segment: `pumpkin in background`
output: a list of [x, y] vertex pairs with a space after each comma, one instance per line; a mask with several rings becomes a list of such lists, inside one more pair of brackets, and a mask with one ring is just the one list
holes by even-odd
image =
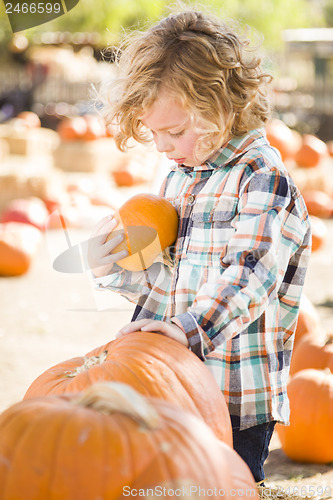
[[99, 139], [106, 136], [106, 129], [104, 124], [100, 118], [98, 116], [94, 115], [84, 115], [83, 117], [86, 122], [87, 127], [85, 133], [79, 138], [86, 141], [89, 141]]
[[326, 225], [324, 221], [318, 217], [314, 216], [315, 215], [310, 215], [311, 232], [312, 238], [312, 253], [322, 248], [325, 244], [327, 240], [328, 234], [328, 230]]
[[165, 336], [148, 332], [136, 332], [112, 341], [92, 351], [83, 357], [77, 357], [60, 363], [46, 371], [33, 382], [25, 394], [25, 399], [43, 395], [62, 394], [81, 391], [87, 387], [98, 381], [118, 381], [129, 385], [144, 395], [160, 398], [172, 402], [202, 418], [213, 430], [219, 439], [231, 444], [232, 440], [230, 417], [224, 398], [213, 376], [205, 365], [190, 351], [179, 343]]
[[31, 225], [17, 222], [10, 222], [6, 223], [0, 223], [0, 276], [18, 276], [26, 273], [29, 269], [39, 246], [41, 242], [41, 232], [35, 227]]
[[217, 439], [206, 424], [202, 420], [172, 404], [155, 398], [145, 398], [125, 384], [113, 383], [100, 383], [87, 388], [83, 393], [64, 396], [48, 396], [23, 401], [7, 409], [0, 417], [0, 484], [5, 485], [1, 499], [32, 500], [55, 498], [66, 500], [94, 500], [98, 498], [110, 500], [123, 498], [124, 488], [140, 490], [157, 487], [182, 485], [235, 492], [235, 500], [243, 499], [237, 491], [248, 491], [257, 500], [256, 486], [249, 468], [233, 449]]
[[332, 217], [333, 213], [333, 200], [331, 196], [323, 191], [319, 190], [306, 190], [302, 192], [303, 198], [306, 205], [309, 214], [322, 218], [328, 218]]
[[333, 414], [333, 374], [328, 370], [307, 369], [298, 372], [290, 379], [287, 390], [290, 403], [290, 426], [285, 426], [278, 424], [276, 427], [282, 448], [288, 457], [294, 461], [323, 464], [329, 463], [333, 461], [333, 434], [332, 430]]
[[300, 134], [295, 131], [291, 129], [281, 120], [277, 119], [274, 119], [267, 123], [266, 128], [266, 135], [269, 142], [272, 146], [278, 149], [281, 155], [282, 160], [293, 159], [302, 142]]
[[107, 240], [116, 235], [118, 231], [125, 233], [125, 239], [111, 253], [115, 253], [125, 249], [129, 251], [129, 255], [116, 263], [126, 270], [135, 271], [140, 271], [151, 266], [156, 258], [165, 248], [174, 243], [177, 237], [178, 225], [178, 215], [176, 210], [170, 202], [164, 198], [160, 196], [152, 194], [137, 194], [125, 202], [119, 209], [119, 215], [120, 223], [117, 231], [113, 231], [107, 238]]
[[297, 164], [302, 167], [309, 168], [318, 166], [324, 158], [326, 158], [328, 155], [327, 145], [322, 140], [315, 136], [311, 134], [304, 134], [302, 137], [302, 143], [300, 147], [295, 156], [295, 160]]
[[69, 117], [65, 118], [58, 123], [57, 131], [61, 139], [65, 141], [71, 141], [80, 139], [87, 131], [87, 122], [83, 117], [79, 116], [75, 116], [73, 117]]
[[320, 333], [322, 329], [320, 320], [319, 315], [317, 311], [312, 303], [308, 297], [303, 293], [301, 297], [298, 319], [295, 332], [295, 338], [294, 345], [296, 346], [300, 339], [305, 335], [310, 334], [316, 337]]
[[333, 374], [333, 334], [329, 334], [325, 335], [320, 335], [316, 336], [310, 335], [304, 335], [299, 341], [292, 355], [291, 361], [290, 372], [291, 375], [301, 370], [309, 368], [322, 369], [329, 368]]
[[35, 112], [27, 111], [23, 111], [18, 114], [16, 118], [23, 120], [25, 124], [28, 128], [37, 128], [41, 127], [41, 122], [39, 117]]
[[34, 197], [29, 197], [27, 198], [22, 198], [14, 199], [7, 204], [1, 216], [1, 222], [19, 222], [32, 225], [42, 231], [44, 231], [46, 227], [49, 213], [44, 202], [40, 198]]

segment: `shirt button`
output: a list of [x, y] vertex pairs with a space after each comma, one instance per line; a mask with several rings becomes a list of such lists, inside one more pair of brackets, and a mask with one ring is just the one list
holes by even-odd
[[195, 196], [191, 194], [190, 194], [187, 199], [188, 203], [191, 204], [194, 202], [195, 198]]

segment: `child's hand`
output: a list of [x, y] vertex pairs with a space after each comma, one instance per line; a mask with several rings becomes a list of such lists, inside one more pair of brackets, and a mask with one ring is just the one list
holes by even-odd
[[126, 250], [110, 255], [110, 252], [125, 238], [124, 234], [118, 234], [107, 241], [106, 240], [109, 234], [114, 230], [118, 223], [118, 222], [113, 215], [108, 215], [101, 220], [96, 226], [91, 235], [88, 245], [88, 260], [90, 268], [96, 277], [106, 276], [111, 270], [115, 262], [122, 258], [128, 256], [128, 251]]
[[172, 323], [168, 323], [163, 321], [159, 321], [150, 319], [144, 319], [136, 321], [130, 323], [121, 329], [116, 336], [118, 338], [125, 335], [135, 332], [142, 331], [154, 332], [162, 334], [173, 339], [177, 341], [186, 347], [190, 346], [189, 345], [186, 335], [179, 327]]

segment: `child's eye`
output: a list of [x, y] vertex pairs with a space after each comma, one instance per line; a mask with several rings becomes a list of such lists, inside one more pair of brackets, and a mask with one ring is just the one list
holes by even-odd
[[182, 130], [182, 131], [175, 133], [170, 133], [169, 131], [170, 136], [176, 138], [177, 138], [183, 135], [185, 131], [186, 130]]

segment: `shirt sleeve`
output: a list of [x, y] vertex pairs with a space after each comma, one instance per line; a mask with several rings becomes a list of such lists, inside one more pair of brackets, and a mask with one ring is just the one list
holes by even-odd
[[208, 282], [201, 286], [192, 305], [186, 312], [173, 317], [172, 321], [186, 333], [191, 350], [203, 360], [208, 353], [246, 328], [262, 314], [272, 299], [276, 297], [291, 258], [301, 245], [308, 230], [307, 216], [295, 204], [287, 177], [277, 169], [254, 172], [240, 195], [237, 213], [232, 223], [235, 231], [220, 256], [221, 272], [220, 277], [214, 283]]
[[[149, 268], [142, 271], [131, 271], [125, 270], [116, 264], [113, 267], [114, 272], [102, 277], [93, 277], [93, 281], [98, 289], [106, 289], [118, 293], [131, 302], [137, 303], [142, 295], [148, 296], [158, 277], [160, 282], [160, 276], [164, 276], [168, 269], [172, 269], [174, 265], [174, 259], [172, 253], [172, 247], [167, 247], [155, 260], [153, 264]], [[164, 275], [161, 268], [165, 268]]]

